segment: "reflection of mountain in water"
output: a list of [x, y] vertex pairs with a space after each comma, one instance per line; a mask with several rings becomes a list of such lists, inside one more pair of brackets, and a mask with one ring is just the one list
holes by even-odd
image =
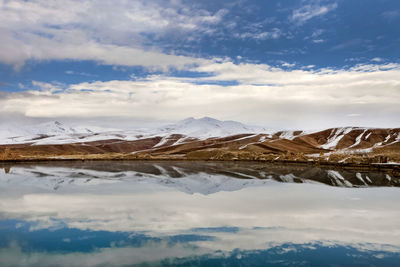
[[272, 180], [280, 182], [297, 183], [306, 183], [315, 182], [333, 186], [346, 187], [391, 186], [400, 186], [400, 179], [381, 172], [373, 172], [369, 171], [363, 172], [339, 169], [335, 170], [313, 166], [306, 166], [284, 165], [248, 162], [174, 162], [170, 161], [154, 162], [124, 161], [94, 161], [90, 162], [55, 162], [28, 164], [0, 165], [5, 171], [1, 178], [1, 182], [14, 183], [19, 183], [36, 185], [40, 184], [45, 187], [56, 189], [67, 184], [90, 185], [102, 183], [123, 181], [130, 182], [150, 182], [173, 187], [183, 192], [209, 194], [221, 191], [233, 191], [250, 186], [262, 185]]

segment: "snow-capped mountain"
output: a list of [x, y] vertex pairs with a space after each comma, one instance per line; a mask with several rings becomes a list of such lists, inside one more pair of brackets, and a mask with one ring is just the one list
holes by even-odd
[[75, 128], [61, 123], [57, 121], [48, 122], [34, 125], [22, 126], [15, 126], [1, 127], [0, 131], [12, 137], [24, 136], [35, 135], [49, 135], [64, 134], [87, 133], [94, 133], [87, 127], [83, 127]]
[[256, 126], [250, 126], [234, 121], [222, 121], [209, 117], [205, 117], [198, 119], [191, 117], [178, 122], [178, 123], [169, 125], [158, 129], [158, 133], [181, 134], [192, 137], [202, 138], [217, 137], [221, 137], [239, 134], [254, 133], [269, 133], [272, 131], [265, 128]]
[[131, 131], [124, 131], [116, 129], [106, 129], [92, 126], [88, 127], [84, 126], [71, 126], [55, 121], [29, 126], [0, 126], [0, 144], [7, 144], [32, 142], [36, 144], [59, 144], [81, 142], [86, 142], [111, 139], [136, 140], [138, 135], [144, 138], [158, 136], [168, 136], [174, 134], [178, 134], [203, 139], [214, 137], [222, 137], [239, 134], [252, 133], [268, 133], [272, 131], [262, 127], [250, 126], [234, 121], [222, 121], [208, 117], [197, 119], [191, 117], [183, 120], [176, 123], [161, 127]]
[[100, 132], [107, 132], [113, 129], [106, 129], [94, 126], [72, 126], [64, 124], [58, 121], [53, 121], [49, 122], [32, 125], [0, 125], [0, 142], [3, 144], [24, 143], [29, 142], [33, 142], [46, 139], [53, 139], [57, 136], [56, 140], [68, 139], [69, 141], [71, 136], [77, 135], [84, 136], [96, 134]]
[[[272, 161], [279, 160], [291, 160], [314, 161], [320, 158], [342, 163], [355, 161], [369, 163], [377, 163], [400, 162], [400, 128], [390, 128], [385, 129], [353, 127], [335, 128], [317, 131], [279, 131], [275, 132], [262, 127], [250, 126], [234, 121], [222, 121], [207, 117], [198, 119], [190, 118], [162, 127], [127, 131], [106, 129], [90, 127], [73, 127], [57, 122], [46, 123], [33, 126], [7, 127], [0, 127], [0, 157], [4, 159], [51, 158], [61, 158], [66, 155], [80, 157], [79, 155], [98, 155], [114, 153], [119, 153], [129, 156], [133, 154], [138, 158], [145, 157], [157, 157], [217, 160], [236, 159], [256, 160], [265, 159]], [[6, 145], [21, 144], [17, 146], [9, 147], [6, 154]]]

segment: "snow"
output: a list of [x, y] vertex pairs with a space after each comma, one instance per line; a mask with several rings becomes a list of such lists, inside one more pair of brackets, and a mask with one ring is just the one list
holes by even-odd
[[345, 135], [352, 131], [355, 128], [349, 127], [345, 127], [341, 128], [333, 129], [330, 136], [325, 144], [320, 146], [321, 148], [326, 149], [335, 149], [338, 143], [344, 136]]
[[128, 141], [140, 138], [164, 137], [156, 147], [161, 146], [168, 141], [168, 136], [175, 134], [181, 134], [186, 136], [178, 140], [175, 144], [179, 144], [185, 141], [186, 137], [191, 137], [201, 139], [207, 139], [211, 137], [222, 137], [240, 134], [249, 134], [272, 133], [272, 131], [262, 127], [245, 125], [239, 122], [231, 121], [222, 121], [207, 117], [199, 119], [189, 118], [163, 127], [146, 129], [142, 129], [131, 131], [124, 131], [113, 129], [107, 129], [91, 126], [90, 127], [82, 126], [72, 127], [61, 123], [57, 121], [30, 126], [0, 125], [0, 144], [14, 144], [31, 143], [36, 145], [53, 144], [80, 143], [104, 140], [115, 139]]
[[182, 137], [184, 138], [180, 138], [170, 146], [173, 146], [185, 143], [185, 140], [186, 142], [188, 138], [186, 137]]
[[[280, 135], [279, 137], [283, 139], [292, 140], [296, 138], [301, 136], [310, 134], [315, 133], [320, 131], [322, 130], [305, 130], [307, 131], [301, 130], [296, 130], [294, 131], [283, 131]], [[299, 134], [295, 135], [295, 132], [300, 132]]]
[[240, 150], [244, 149], [250, 144], [247, 144], [240, 146], [239, 149]]
[[160, 142], [153, 146], [155, 147], [159, 147], [167, 143], [169, 139], [168, 137], [163, 137], [160, 141]]
[[294, 131], [284, 131], [279, 137], [284, 139], [293, 140], [296, 136], [295, 134], [294, 136]]
[[177, 123], [162, 127], [157, 130], [158, 133], [178, 134], [182, 134], [187, 136], [196, 137], [202, 139], [206, 139], [212, 137], [221, 137], [235, 135], [239, 134], [254, 133], [269, 133], [272, 131], [265, 128], [256, 126], [251, 126], [245, 125], [239, 122], [231, 121], [222, 121], [207, 117], [198, 119], [192, 118], [188, 118]]
[[[397, 137], [395, 138], [393, 142], [386, 144], [385, 145], [385, 146], [390, 145], [391, 145], [400, 141], [400, 133], [397, 133]], [[387, 136], [386, 139], [384, 142], [387, 142], [390, 138], [391, 137], [389, 134], [389, 139]]]
[[362, 136], [365, 134], [368, 129], [365, 129], [356, 139], [354, 144], [349, 147], [350, 148], [354, 147], [360, 144], [361, 140], [362, 140]]
[[[239, 122], [231, 121], [222, 121], [207, 117], [198, 119], [190, 118], [162, 127], [124, 131], [116, 129], [109, 129], [93, 126], [73, 126], [61, 123], [56, 121], [33, 125], [0, 125], [0, 144], [24, 144], [38, 145], [67, 144], [80, 143], [85, 146], [85, 143], [104, 140], [117, 140], [116, 142], [130, 141], [147, 138], [161, 137], [160, 142], [154, 146], [155, 148], [163, 146], [169, 140], [171, 135], [176, 134], [184, 135], [171, 145], [178, 145], [184, 143], [188, 140], [204, 140], [215, 137], [224, 137], [242, 134], [249, 134], [234, 141], [238, 141], [253, 138], [259, 135], [259, 140], [257, 141], [242, 145], [239, 149], [244, 149], [250, 145], [264, 142], [277, 132], [262, 127], [245, 125]], [[386, 137], [384, 142], [374, 144], [371, 148], [361, 149], [349, 149], [357, 146], [363, 138], [367, 139], [371, 133], [365, 135], [368, 130], [367, 128], [360, 128], [345, 127], [332, 129], [331, 133], [326, 143], [319, 147], [326, 149], [335, 149], [339, 141], [348, 133], [355, 129], [363, 129], [364, 130], [356, 139], [355, 143], [348, 148], [337, 152], [356, 153], [366, 153], [379, 146], [392, 144], [400, 141], [400, 134], [390, 135]], [[301, 131], [299, 135], [294, 135], [294, 131], [281, 131], [280, 138], [291, 140], [300, 136], [316, 132], [315, 130], [309, 131]], [[386, 144], [392, 137], [395, 138], [393, 142]], [[271, 142], [276, 141], [277, 139], [269, 141]]]
[[[271, 135], [269, 134], [267, 135], [262, 135], [258, 141], [256, 142], [250, 142], [252, 143], [245, 144], [239, 147], [239, 150], [242, 150], [248, 147], [248, 146], [260, 143], [263, 143], [266, 139], [267, 137], [271, 137]], [[252, 138], [258, 135], [256, 134], [251, 136], [250, 136], [237, 139], [234, 141], [241, 140], [248, 138]]]
[[[0, 125], [0, 144], [19, 144], [24, 143], [45, 144], [59, 144], [83, 142], [93, 139], [98, 140], [100, 137], [99, 133], [103, 132], [111, 133], [110, 131], [116, 129], [107, 129], [94, 126], [80, 126], [74, 127], [63, 124], [57, 121], [50, 122], [32, 125]], [[110, 139], [109, 136], [103, 136], [103, 139]]]
[[387, 136], [383, 142], [384, 143], [388, 142], [391, 137], [390, 133], [388, 136], [387, 134]]

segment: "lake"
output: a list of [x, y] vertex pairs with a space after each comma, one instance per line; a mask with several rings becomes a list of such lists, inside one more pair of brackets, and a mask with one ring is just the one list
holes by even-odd
[[0, 164], [0, 266], [258, 266], [398, 266], [400, 261], [400, 178], [380, 172], [346, 170], [316, 167], [245, 162], [181, 162], [167, 161], [157, 162], [123, 161], [55, 162], [42, 163]]

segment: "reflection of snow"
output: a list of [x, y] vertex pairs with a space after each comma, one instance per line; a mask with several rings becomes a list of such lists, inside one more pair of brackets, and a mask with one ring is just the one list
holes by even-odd
[[362, 177], [361, 173], [357, 173], [356, 176], [363, 184], [367, 185], [367, 184]]
[[341, 186], [350, 187], [353, 185], [343, 177], [338, 171], [330, 170], [328, 172], [328, 176], [331, 178], [335, 180], [336, 185]]
[[[346, 187], [375, 186], [398, 186], [400, 182], [398, 178], [388, 179], [385, 173], [378, 173], [370, 172], [363, 174], [357, 172], [332, 170], [315, 167], [309, 167], [305, 166], [301, 168], [285, 166], [258, 164], [253, 163], [247, 166], [245, 163], [237, 165], [225, 165], [221, 163], [198, 163], [184, 162], [176, 163], [156, 162], [152, 163], [118, 162], [111, 162], [105, 163], [99, 162], [97, 163], [74, 163], [66, 164], [60, 163], [53, 168], [51, 164], [23, 165], [16, 165], [12, 167], [6, 167], [5, 172], [0, 174], [0, 184], [29, 185], [36, 188], [51, 189], [80, 186], [93, 186], [98, 184], [121, 183], [144, 183], [158, 185], [175, 189], [190, 194], [198, 193], [206, 195], [224, 191], [231, 191], [240, 190], [247, 187], [270, 185], [272, 181], [291, 183], [322, 183], [335, 186]], [[110, 164], [110, 170], [104, 167], [104, 164]]]
[[205, 195], [215, 193], [221, 191], [235, 191], [250, 186], [255, 186], [264, 185], [271, 182], [270, 180], [264, 180], [258, 179], [249, 175], [240, 174], [244, 179], [234, 178], [222, 175], [212, 175], [205, 173], [187, 174], [182, 170], [177, 167], [171, 168], [182, 177], [180, 178], [171, 178], [169, 172], [159, 165], [152, 165], [160, 171], [160, 175], [130, 171], [112, 172], [83, 169], [55, 168], [35, 166], [31, 168], [23, 168], [13, 167], [8, 175], [0, 175], [0, 184], [12, 184], [51, 189], [57, 189], [68, 186], [93, 186], [98, 184], [124, 182], [129, 183], [139, 183], [156, 184], [174, 188], [189, 194], [200, 193]]

